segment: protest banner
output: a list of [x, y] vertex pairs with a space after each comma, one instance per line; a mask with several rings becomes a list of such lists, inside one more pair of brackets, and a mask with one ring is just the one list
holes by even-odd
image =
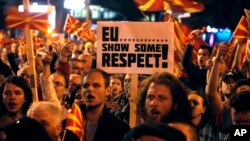
[[167, 71], [173, 74], [174, 60], [174, 22], [98, 22], [97, 29], [97, 67], [104, 70], [109, 73], [118, 73], [131, 74], [131, 96], [129, 100], [130, 102], [130, 115], [129, 124], [131, 128], [135, 126], [137, 117], [136, 116], [137, 113], [136, 102], [138, 90], [138, 74], [151, 74], [155, 72]]
[[171, 22], [98, 22], [97, 31], [97, 67], [106, 71], [110, 73], [120, 73], [143, 74], [151, 74], [155, 72], [166, 71], [172, 73], [174, 64], [174, 24]]

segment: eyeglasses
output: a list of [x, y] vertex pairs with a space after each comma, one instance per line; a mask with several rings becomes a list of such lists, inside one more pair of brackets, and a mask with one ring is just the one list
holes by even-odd
[[54, 86], [57, 87], [61, 87], [61, 86], [65, 87], [66, 86], [61, 83], [62, 82], [53, 81]]

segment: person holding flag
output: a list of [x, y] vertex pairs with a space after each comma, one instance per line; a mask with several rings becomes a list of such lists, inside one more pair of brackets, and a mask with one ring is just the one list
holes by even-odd
[[213, 49], [206, 44], [205, 43], [200, 45], [198, 50], [197, 57], [197, 64], [193, 63], [192, 57], [194, 48], [194, 46], [201, 33], [205, 31], [198, 29], [195, 30], [194, 30], [189, 34], [188, 39], [189, 42], [186, 48], [183, 56], [182, 63], [184, 69], [188, 76], [189, 82], [189, 88], [200, 92], [203, 94], [205, 94], [205, 90], [207, 73], [208, 68], [207, 63], [210, 59], [211, 54]]
[[[82, 119], [81, 116], [76, 116], [79, 115], [79, 112], [76, 112], [75, 116], [76, 117], [81, 117], [77, 120], [79, 121], [83, 120], [82, 124], [78, 124], [74, 127], [71, 126], [73, 124], [68, 124], [72, 127], [66, 126], [66, 129], [72, 131], [71, 129], [78, 129], [73, 131], [74, 134], [78, 134], [79, 140], [94, 141], [98, 141], [102, 140], [107, 141], [118, 141], [122, 139], [126, 132], [128, 132], [130, 129], [129, 125], [119, 119], [109, 112], [105, 104], [105, 99], [110, 93], [110, 86], [109, 88], [110, 80], [109, 75], [101, 69], [92, 69], [83, 77], [82, 82], [83, 94], [86, 100], [85, 104], [78, 105], [81, 109], [75, 108], [82, 111], [80, 112], [84, 114]], [[68, 140], [72, 141], [69, 136], [71, 134], [65, 133], [64, 141]], [[72, 114], [70, 117], [69, 119], [77, 119], [75, 118], [70, 118], [74, 117]], [[79, 134], [82, 132], [78, 132], [81, 128], [83, 135]], [[74, 108], [71, 109], [74, 110]], [[82, 122], [77, 122], [80, 123]]]

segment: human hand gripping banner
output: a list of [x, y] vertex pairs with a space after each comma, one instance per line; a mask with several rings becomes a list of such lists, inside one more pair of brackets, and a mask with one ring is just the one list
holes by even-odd
[[174, 60], [174, 22], [97, 22], [97, 67], [106, 71], [110, 73], [119, 73], [142, 74], [151, 74], [157, 72], [167, 71], [171, 73], [173, 72]]

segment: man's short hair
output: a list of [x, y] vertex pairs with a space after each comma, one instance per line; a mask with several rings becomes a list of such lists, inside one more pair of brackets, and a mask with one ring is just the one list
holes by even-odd
[[185, 141], [185, 135], [181, 132], [178, 130], [167, 125], [161, 124], [143, 124], [136, 126], [136, 127], [128, 132], [124, 137], [122, 141], [130, 141], [134, 139], [136, 140], [143, 136], [148, 135], [160, 138], [165, 140], [172, 141]]
[[245, 85], [246, 85], [250, 86], [250, 79], [248, 79], [242, 78], [244, 79], [239, 79], [237, 82], [236, 86], [234, 87], [239, 87]]
[[249, 112], [250, 110], [250, 105], [249, 101], [250, 97], [250, 91], [243, 91], [239, 93], [234, 95], [231, 99], [230, 102], [231, 107], [234, 108], [236, 112]]
[[200, 49], [207, 49], [209, 51], [209, 55], [211, 55], [212, 51], [213, 48], [212, 48], [209, 46], [205, 44], [201, 44], [199, 48]]

